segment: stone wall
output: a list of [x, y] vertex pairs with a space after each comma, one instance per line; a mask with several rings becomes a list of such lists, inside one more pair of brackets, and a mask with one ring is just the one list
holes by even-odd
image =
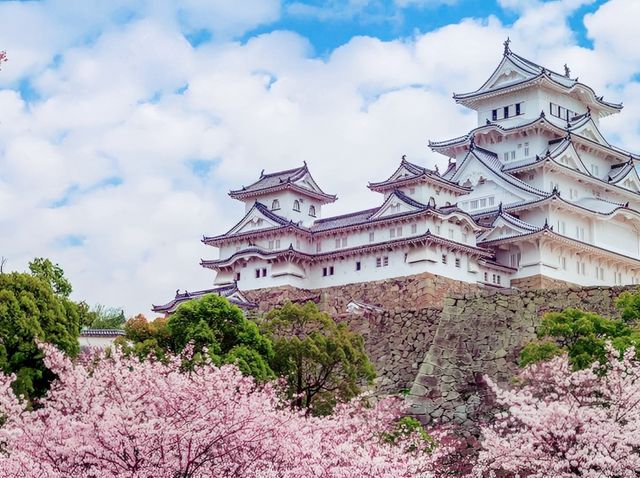
[[486, 396], [483, 376], [487, 375], [499, 383], [506, 384], [517, 371], [517, 360], [522, 346], [533, 338], [544, 312], [561, 310], [568, 307], [575, 307], [612, 317], [619, 316], [613, 301], [623, 290], [635, 290], [635, 287], [587, 287], [540, 290], [512, 290], [490, 293], [471, 293], [447, 298], [432, 341], [421, 364], [408, 398], [413, 413], [424, 421], [440, 419], [469, 425], [491, 411], [491, 398]]
[[431, 344], [442, 309], [427, 308], [417, 310], [409, 310], [387, 311], [375, 314], [368, 313], [364, 315], [346, 314], [339, 316], [338, 320], [347, 321], [351, 329], [363, 335], [367, 353], [378, 375], [374, 385], [377, 393], [397, 393], [411, 387], [425, 354]]
[[248, 299], [259, 304], [259, 311], [266, 311], [280, 304], [286, 300], [297, 301], [313, 300], [319, 303], [320, 308], [334, 316], [344, 313], [346, 306], [352, 299], [381, 307], [386, 310], [390, 310], [430, 308], [441, 308], [445, 297], [455, 293], [465, 293], [480, 290], [478, 285], [467, 283], [428, 273], [414, 275], [377, 281], [350, 284], [311, 290], [298, 289], [290, 286], [260, 289], [244, 292]]
[[520, 289], [549, 289], [562, 288], [579, 287], [578, 285], [541, 275], [532, 276], [520, 279], [513, 279], [511, 282], [512, 287]]

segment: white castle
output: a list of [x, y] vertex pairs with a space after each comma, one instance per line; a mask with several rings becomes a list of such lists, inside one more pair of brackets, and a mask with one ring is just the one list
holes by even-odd
[[[203, 260], [200, 265], [216, 271], [215, 289], [195, 293], [222, 291], [242, 302], [241, 291], [290, 285], [297, 288], [313, 289], [427, 273], [492, 287], [539, 286], [560, 281], [577, 285], [609, 285], [638, 284], [640, 279], [640, 180], [635, 164], [640, 157], [611, 145], [599, 131], [599, 119], [622, 110], [622, 105], [606, 102], [588, 86], [571, 77], [567, 66], [563, 75], [536, 64], [512, 52], [507, 39], [502, 60], [486, 82], [474, 92], [454, 95], [455, 102], [477, 111], [478, 126], [465, 135], [449, 140], [428, 143], [433, 150], [450, 158], [447, 171], [429, 170], [404, 159], [388, 179], [368, 184], [370, 189], [381, 194], [381, 205], [344, 215], [322, 218], [322, 206], [335, 201], [336, 196], [325, 193], [314, 180], [307, 166], [262, 175], [254, 184], [230, 192], [230, 196], [245, 203], [245, 216], [227, 233], [202, 239], [205, 244], [220, 248], [219, 260]], [[177, 295], [175, 300], [154, 310], [165, 311], [190, 297]]]

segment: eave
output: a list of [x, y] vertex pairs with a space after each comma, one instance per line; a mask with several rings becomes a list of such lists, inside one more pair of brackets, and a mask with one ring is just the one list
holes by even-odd
[[471, 190], [471, 189], [449, 181], [443, 178], [435, 177], [431, 174], [423, 173], [423, 174], [416, 176], [393, 181], [386, 181], [368, 184], [368, 188], [373, 191], [382, 193], [396, 189], [422, 183], [430, 183], [451, 191], [459, 195], [468, 194]]
[[502, 86], [491, 90], [483, 91], [477, 91], [461, 94], [453, 94], [455, 102], [476, 110], [480, 101], [535, 86], [543, 86], [556, 91], [574, 96], [579, 101], [586, 103], [599, 113], [600, 118], [619, 112], [623, 108], [622, 104], [617, 104], [604, 101], [602, 97], [598, 97], [593, 89], [586, 85], [577, 81], [571, 86], [564, 85], [555, 80], [543, 72], [536, 75], [530, 78]]
[[287, 250], [271, 251], [256, 247], [237, 252], [225, 259], [211, 260], [201, 260], [201, 267], [217, 270], [229, 267], [241, 258], [256, 256], [270, 260], [284, 260], [298, 259], [307, 263], [318, 263], [333, 259], [346, 257], [379, 251], [391, 250], [402, 247], [426, 243], [437, 244], [453, 250], [458, 250], [474, 256], [489, 258], [493, 257], [493, 253], [489, 250], [453, 241], [434, 235], [429, 230], [425, 234], [377, 243], [358, 246], [321, 253], [310, 254], [295, 250], [291, 245]]
[[273, 186], [260, 189], [244, 190], [243, 189], [229, 191], [229, 196], [235, 199], [242, 200], [250, 199], [260, 197], [269, 194], [286, 190], [290, 190], [317, 200], [324, 204], [335, 202], [337, 200], [337, 196], [317, 192], [298, 186], [297, 184], [288, 182], [277, 186]]
[[307, 230], [302, 228], [292, 223], [288, 225], [260, 229], [243, 233], [228, 235], [222, 235], [209, 237], [205, 237], [200, 241], [207, 245], [213, 246], [217, 246], [255, 238], [262, 238], [266, 236], [271, 236], [280, 235], [284, 233], [293, 233], [301, 237], [310, 238], [312, 234]]
[[493, 247], [508, 243], [521, 242], [524, 240], [549, 239], [568, 246], [579, 249], [587, 253], [594, 254], [607, 257], [612, 260], [630, 265], [632, 265], [634, 270], [640, 269], [640, 260], [630, 256], [612, 251], [575, 239], [570, 238], [559, 234], [549, 228], [546, 228], [540, 231], [510, 237], [483, 242], [482, 245], [486, 247]]

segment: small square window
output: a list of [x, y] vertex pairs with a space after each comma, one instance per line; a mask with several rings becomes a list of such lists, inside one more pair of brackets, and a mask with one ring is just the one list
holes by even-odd
[[267, 273], [267, 269], [266, 268], [262, 268], [262, 277], [266, 277]]
[[387, 267], [389, 263], [389, 259], [388, 256], [384, 256], [383, 259], [383, 266]]
[[382, 263], [382, 259], [381, 257], [377, 257], [376, 260], [376, 266], [377, 268], [381, 267]]
[[390, 229], [390, 238], [395, 238], [396, 232], [395, 228], [391, 228], [393, 229]]
[[346, 238], [342, 238], [342, 247], [346, 247], [347, 245], [347, 238], [345, 237]]
[[444, 254], [441, 256], [441, 260], [443, 264], [447, 264], [447, 256], [448, 255]]
[[316, 245], [316, 252], [321, 252], [322, 248], [321, 247], [321, 242], [318, 242]]
[[360, 271], [361, 269], [361, 262], [359, 261], [358, 260], [355, 264], [355, 269], [356, 271]]
[[374, 238], [375, 238], [374, 232], [370, 232], [369, 235], [369, 242], [374, 242]]
[[508, 118], [509, 116], [509, 107], [507, 106], [503, 108], [503, 112], [504, 118]]
[[417, 232], [417, 224], [412, 224], [411, 227], [411, 233], [414, 234]]
[[460, 268], [461, 266], [461, 260], [460, 258], [456, 258], [455, 261], [455, 266], [456, 268]]
[[256, 269], [255, 272], [255, 276], [256, 278], [260, 278], [261, 274], [261, 273], [260, 269]]
[[341, 240], [342, 239], [338, 238], [336, 239], [335, 240], [335, 248], [340, 248], [341, 246]]
[[334, 275], [334, 266], [330, 266], [329, 269], [329, 275]]
[[492, 112], [492, 120], [495, 121], [497, 120], [498, 112], [498, 110], [497, 109], [493, 109]]

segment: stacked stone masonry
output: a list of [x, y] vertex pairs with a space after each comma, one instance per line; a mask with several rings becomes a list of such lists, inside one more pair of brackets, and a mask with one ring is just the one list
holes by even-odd
[[630, 287], [598, 287], [522, 290], [510, 290], [491, 294], [479, 293], [454, 296], [446, 299], [433, 339], [426, 353], [408, 397], [412, 413], [426, 422], [433, 420], [454, 421], [468, 426], [489, 416], [492, 409], [491, 397], [487, 395], [483, 376], [488, 376], [499, 384], [507, 385], [517, 371], [517, 359], [524, 344], [534, 339], [537, 328], [544, 313], [574, 307], [611, 317], [619, 316], [614, 304], [617, 297], [625, 290], [636, 290], [637, 286]]
[[[302, 290], [287, 286], [246, 292], [247, 298], [259, 304], [259, 312], [264, 312], [288, 300], [296, 302], [314, 301], [324, 310], [339, 320], [347, 321], [353, 330], [363, 335], [367, 352], [377, 371], [376, 390], [381, 393], [394, 393], [410, 389], [408, 400], [413, 413], [424, 421], [437, 419], [471, 425], [478, 420], [490, 416], [492, 408], [491, 397], [486, 396], [485, 375], [506, 385], [517, 371], [517, 359], [524, 344], [535, 338], [536, 330], [544, 313], [574, 307], [613, 317], [619, 315], [613, 303], [622, 291], [636, 287], [572, 287], [567, 284], [538, 277], [518, 285], [520, 289], [490, 290], [428, 274], [422, 274], [397, 279], [312, 290]], [[366, 311], [360, 314], [345, 313], [347, 304], [352, 300], [381, 307], [382, 311]]]

